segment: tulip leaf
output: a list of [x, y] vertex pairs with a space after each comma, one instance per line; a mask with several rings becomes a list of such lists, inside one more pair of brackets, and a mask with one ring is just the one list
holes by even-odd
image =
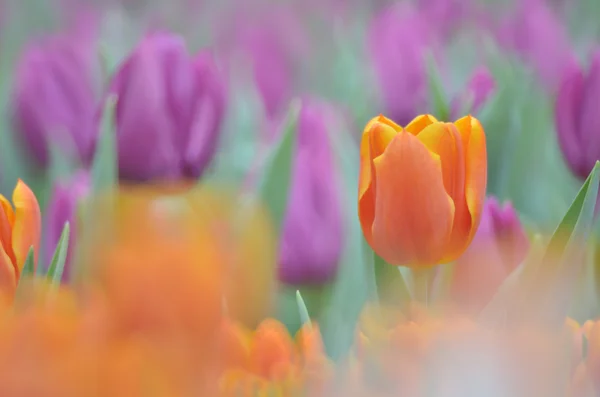
[[259, 194], [261, 199], [271, 214], [277, 230], [281, 229], [287, 205], [289, 191], [294, 158], [296, 138], [297, 123], [301, 106], [299, 102], [293, 101], [290, 107], [282, 135], [278, 143], [274, 148], [266, 162], [264, 173], [259, 188]]
[[303, 324], [307, 324], [310, 326], [312, 326], [311, 320], [306, 306], [301, 294], [299, 290], [297, 290], [296, 293], [296, 299], [300, 316], [301, 322]]
[[543, 251], [539, 249], [539, 239], [533, 246], [526, 262], [507, 279], [497, 295], [483, 312], [483, 317], [489, 320], [502, 311], [506, 311], [506, 316], [509, 320], [528, 321], [534, 318], [546, 322], [554, 323], [563, 321], [567, 313], [579, 279], [584, 267], [585, 246], [589, 239], [593, 228], [594, 214], [600, 181], [600, 161], [595, 166]]
[[117, 99], [116, 95], [112, 95], [106, 100], [101, 122], [101, 127], [96, 151], [91, 171], [92, 181], [92, 189], [95, 193], [110, 189], [118, 185], [118, 167], [115, 126], [115, 111]]
[[344, 216], [344, 243], [337, 276], [330, 288], [329, 306], [325, 309], [319, 318], [319, 323], [326, 349], [330, 357], [337, 359], [345, 357], [353, 345], [358, 318], [364, 305], [375, 290], [375, 277], [374, 273], [372, 251], [366, 249], [359, 221], [356, 215], [358, 211], [357, 186], [359, 171], [358, 166], [359, 152], [356, 145], [351, 138], [351, 134], [346, 131], [347, 127], [341, 123], [327, 129], [329, 138], [334, 151], [338, 174], [341, 179], [340, 189], [343, 197], [348, 197], [341, 203]]
[[28, 252], [28, 254], [25, 260], [22, 272], [21, 273], [21, 277], [26, 276], [33, 276], [35, 272], [35, 259], [34, 248], [35, 247], [31, 246]]
[[436, 118], [445, 121], [450, 117], [449, 101], [446, 97], [446, 93], [434, 58], [432, 54], [427, 54], [426, 59], [428, 82], [429, 91], [431, 104], [433, 108], [433, 112]]
[[378, 298], [380, 303], [388, 305], [397, 306], [403, 305], [411, 300], [411, 294], [405, 281], [403, 274], [399, 271], [399, 267], [391, 265], [385, 262], [380, 256], [373, 252], [373, 262], [376, 281]]
[[67, 256], [69, 242], [70, 230], [70, 226], [69, 222], [66, 222], [57, 245], [50, 265], [46, 276], [53, 285], [57, 285], [61, 282]]
[[[571, 304], [572, 297], [575, 292], [580, 274], [584, 270], [586, 246], [590, 239], [593, 229], [595, 212], [600, 184], [600, 161], [597, 162], [565, 215], [552, 236], [542, 260], [543, 269], [541, 268], [535, 282], [539, 289], [539, 304], [537, 298], [528, 300], [537, 311], [542, 309], [541, 315], [547, 315], [545, 319], [563, 321]], [[543, 310], [548, 308], [549, 314]]]

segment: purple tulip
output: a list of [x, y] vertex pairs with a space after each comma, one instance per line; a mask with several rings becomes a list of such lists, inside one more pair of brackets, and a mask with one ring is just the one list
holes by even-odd
[[279, 260], [279, 277], [282, 282], [293, 285], [304, 284], [321, 284], [331, 281], [336, 275], [342, 247], [342, 216], [340, 208], [341, 204], [333, 161], [332, 147], [328, 139], [328, 109], [323, 104], [304, 101], [297, 126], [298, 136], [290, 193], [283, 228]]
[[199, 178], [213, 157], [216, 150], [225, 108], [225, 84], [210, 53], [202, 52], [193, 58], [189, 56], [182, 38], [173, 34], [158, 32], [147, 35], [121, 66], [111, 83], [111, 92], [117, 94], [116, 119], [119, 171], [120, 177], [125, 180], [142, 181], [161, 179]]
[[405, 125], [413, 119], [416, 115], [425, 111], [427, 104], [427, 75], [425, 54], [432, 49], [436, 32], [432, 30], [426, 14], [416, 11], [409, 7], [401, 6], [387, 9], [377, 15], [370, 25], [368, 37], [368, 45], [383, 98], [386, 114], [401, 125]]
[[556, 90], [562, 73], [574, 55], [571, 48], [567, 31], [563, 23], [544, 0], [522, 0], [519, 4], [515, 14], [511, 15], [509, 19], [505, 21], [500, 31], [500, 41], [507, 47], [515, 51], [534, 68], [543, 83], [552, 91]]
[[[84, 165], [89, 164], [93, 156], [96, 132], [95, 123], [95, 112], [99, 93], [96, 88], [99, 69], [95, 30], [89, 28], [90, 24], [81, 23], [73, 30], [64, 34], [50, 37], [31, 43], [22, 54], [18, 62], [12, 101], [12, 114], [15, 133], [39, 166], [46, 167], [49, 162], [49, 142], [54, 142], [69, 155], [80, 161]], [[88, 14], [85, 20], [89, 22]]]
[[464, 21], [471, 15], [473, 5], [471, 0], [418, 0], [417, 3], [420, 10], [427, 14], [431, 24], [432, 23], [439, 24], [444, 33], [449, 34], [455, 29], [464, 23]]
[[55, 184], [46, 212], [46, 223], [45, 221], [46, 232], [44, 244], [45, 258], [50, 262], [60, 238], [65, 224], [68, 221], [70, 225], [70, 232], [69, 243], [63, 276], [63, 280], [68, 281], [71, 275], [73, 256], [77, 235], [77, 216], [78, 206], [81, 200], [88, 196], [90, 192], [91, 184], [89, 175], [83, 171], [79, 171], [67, 183], [59, 182]]
[[[233, 15], [226, 17], [234, 21], [224, 26], [225, 30], [220, 33], [220, 46], [224, 48], [233, 66], [240, 61], [244, 62], [242, 71], [249, 70], [252, 74], [253, 81], [261, 98], [265, 115], [269, 118], [276, 118], [285, 113], [294, 93], [294, 86], [295, 74], [298, 69], [298, 63], [307, 57], [308, 47], [308, 39], [304, 28], [298, 16], [291, 8], [283, 6], [278, 7], [269, 6], [250, 9], [237, 7]], [[223, 31], [223, 25], [216, 28]]]
[[486, 68], [482, 67], [475, 70], [468, 82], [465, 90], [456, 97], [454, 99], [451, 104], [451, 110], [452, 118], [456, 119], [463, 116], [465, 111], [468, 111], [475, 116], [485, 104], [496, 89], [496, 83], [490, 72]]
[[587, 178], [597, 160], [600, 160], [600, 114], [598, 110], [598, 104], [600, 100], [600, 48], [593, 54], [590, 69], [586, 74], [578, 64], [572, 63], [563, 75], [557, 98], [555, 109], [555, 120], [560, 147], [565, 158], [573, 173], [582, 179]]
[[472, 243], [463, 255], [456, 261], [451, 288], [451, 294], [456, 302], [463, 308], [470, 312], [476, 312], [484, 307], [492, 298], [506, 278], [512, 271], [518, 267], [525, 258], [529, 249], [529, 241], [516, 212], [509, 202], [501, 206], [495, 198], [491, 197], [485, 203], [480, 224]]

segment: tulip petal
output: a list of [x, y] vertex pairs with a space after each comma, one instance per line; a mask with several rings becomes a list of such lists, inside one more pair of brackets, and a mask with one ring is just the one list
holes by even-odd
[[5, 250], [0, 245], [0, 295], [4, 295], [7, 297], [13, 297], [16, 291], [17, 279], [15, 268], [11, 259]]
[[[467, 205], [471, 218], [471, 226], [468, 236], [465, 241], [465, 248], [471, 242], [479, 224], [485, 199], [487, 180], [487, 157], [485, 133], [479, 121], [471, 116], [465, 116], [454, 123], [458, 130], [461, 136], [465, 150], [465, 163], [466, 167], [465, 178], [465, 196]], [[447, 258], [449, 261], [457, 258]]]
[[575, 127], [580, 135], [583, 151], [583, 156], [580, 151], [580, 160], [584, 168], [582, 174], [586, 177], [590, 173], [599, 157], [600, 149], [600, 138], [598, 132], [600, 129], [600, 114], [598, 111], [598, 93], [600, 93], [600, 51], [597, 51], [593, 56], [588, 75], [584, 85], [581, 101], [575, 111], [578, 112], [579, 120]]
[[0, 205], [4, 211], [5, 215], [6, 215], [11, 228], [11, 230], [13, 226], [15, 221], [15, 216], [13, 208], [11, 204], [7, 198], [0, 194]]
[[[8, 257], [13, 265], [17, 262], [13, 251], [12, 242], [12, 229], [13, 225], [10, 221], [11, 217], [14, 221], [14, 213], [12, 207], [9, 202], [8, 207], [0, 206], [0, 248]], [[0, 195], [5, 201], [6, 199]]]
[[579, 111], [581, 107], [585, 84], [583, 72], [578, 64], [573, 64], [570, 68], [566, 70], [558, 92], [555, 108], [555, 120], [558, 138], [564, 157], [571, 167], [580, 175], [586, 177], [589, 170], [585, 171], [584, 158], [581, 154], [584, 146], [580, 135], [579, 116]]
[[377, 176], [375, 214], [372, 230], [374, 249], [383, 259], [392, 264], [419, 265], [429, 265], [437, 263], [443, 255], [451, 234], [454, 215], [454, 206], [444, 187], [439, 156], [429, 150], [415, 136], [401, 131], [390, 143], [383, 155], [373, 160]]
[[17, 273], [17, 277], [19, 276], [31, 245], [34, 247], [34, 262], [37, 266], [37, 261], [41, 230], [41, 214], [38, 202], [34, 194], [30, 189], [23, 181], [19, 180], [13, 194], [13, 201], [15, 208], [15, 222], [12, 235], [12, 246], [16, 257]]
[[428, 126], [439, 121], [431, 115], [420, 115], [411, 121], [404, 129], [414, 135], [417, 135]]
[[465, 200], [465, 153], [461, 136], [456, 127], [450, 123], [441, 123], [437, 122], [428, 126], [418, 134], [418, 138], [428, 149], [440, 156], [444, 185], [455, 206], [455, 213], [452, 232], [449, 244], [446, 251], [445, 258], [457, 258], [466, 248], [465, 240], [469, 235], [471, 227], [471, 217]]
[[375, 203], [374, 190], [375, 192], [372, 160], [383, 153], [388, 144], [398, 134], [394, 128], [395, 124], [382, 116], [380, 116], [371, 120], [367, 125], [361, 141], [360, 156], [359, 195], [359, 205], [358, 212], [364, 236], [368, 243], [372, 246], [371, 231], [374, 218]]
[[293, 341], [284, 325], [273, 319], [267, 319], [261, 323], [256, 332], [252, 341], [250, 352], [251, 368], [255, 373], [264, 377], [269, 378], [277, 367], [291, 364], [294, 358], [295, 347]]

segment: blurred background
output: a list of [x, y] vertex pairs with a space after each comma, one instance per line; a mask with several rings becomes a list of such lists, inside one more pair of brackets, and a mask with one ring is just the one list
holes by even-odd
[[[403, 272], [390, 265], [380, 274], [376, 256], [364, 241], [357, 213], [357, 194], [361, 138], [368, 121], [381, 114], [404, 126], [419, 114], [431, 114], [441, 121], [454, 121], [470, 113], [484, 126], [488, 161], [487, 197], [478, 234], [464, 255], [441, 272], [430, 302], [455, 303], [470, 315], [481, 312], [531, 252], [538, 236], [548, 237], [560, 223], [592, 235], [589, 246], [577, 246], [573, 270], [563, 278], [574, 299], [567, 314], [581, 323], [600, 316], [598, 234], [593, 208], [583, 197], [596, 199], [597, 176], [584, 183], [600, 156], [600, 8], [599, 0], [301, 0], [169, 0], [0, 0], [0, 193], [9, 198], [19, 179], [33, 190], [41, 209], [41, 243], [32, 238], [38, 267], [72, 290], [52, 315], [65, 333], [70, 333], [71, 298], [80, 305], [86, 332], [77, 335], [115, 347], [116, 357], [104, 358], [110, 371], [129, 362], [119, 354], [141, 348], [133, 335], [143, 335], [159, 345], [158, 363], [174, 363], [168, 377], [202, 365], [198, 357], [214, 348], [211, 337], [225, 335], [222, 318], [237, 320], [261, 336], [293, 334], [313, 319], [324, 339], [298, 334], [304, 355], [310, 346], [332, 359], [343, 357], [352, 348], [360, 352], [367, 338], [357, 338], [357, 327], [367, 301], [405, 299], [394, 280]], [[9, 342], [31, 329], [25, 314], [0, 345], [0, 368], [12, 367]], [[423, 331], [410, 322], [399, 340], [411, 347], [438, 324], [424, 319]], [[21, 232], [2, 201], [0, 243]], [[548, 352], [544, 338], [518, 339], [520, 343]], [[23, 246], [13, 260], [20, 269], [27, 269]], [[22, 360], [25, 374], [43, 346]], [[270, 341], [263, 355], [268, 356], [284, 343]], [[17, 213], [22, 205], [23, 185], [13, 199]], [[47, 329], [42, 321], [39, 334], [23, 335], [44, 340]], [[409, 319], [427, 317], [412, 309], [404, 313]], [[462, 323], [449, 321], [467, 336]], [[581, 200], [570, 207], [583, 185]], [[110, 196], [117, 185], [123, 197]], [[389, 279], [390, 296], [381, 293]], [[78, 366], [69, 361], [64, 374]], [[123, 379], [111, 372], [116, 386]], [[190, 370], [193, 387], [198, 375]]]

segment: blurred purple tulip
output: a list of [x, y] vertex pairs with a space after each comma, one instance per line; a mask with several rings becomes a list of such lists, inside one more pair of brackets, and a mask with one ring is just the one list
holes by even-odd
[[336, 174], [334, 169], [332, 148], [328, 136], [329, 109], [323, 104], [305, 100], [299, 117], [297, 143], [290, 193], [283, 228], [279, 261], [279, 277], [282, 282], [293, 285], [304, 284], [321, 284], [331, 281], [336, 275], [342, 247], [342, 214]]
[[578, 64], [572, 63], [563, 75], [555, 106], [555, 120], [560, 146], [564, 156], [573, 173], [581, 179], [585, 179], [591, 171], [596, 161], [600, 159], [600, 113], [598, 109], [600, 98], [600, 49], [597, 49], [593, 55], [589, 70], [586, 74]]
[[248, 62], [248, 66], [244, 63], [244, 70], [250, 67], [253, 79], [264, 106], [265, 115], [269, 118], [277, 117], [286, 112], [290, 101], [294, 93], [295, 73], [298, 68], [298, 63], [306, 58], [308, 49], [308, 39], [303, 25], [297, 14], [291, 9], [284, 6], [277, 7], [270, 6], [248, 9], [237, 6], [233, 14], [226, 17], [233, 21], [225, 26], [218, 26], [221, 44], [234, 66], [236, 61]]
[[93, 156], [96, 132], [95, 123], [95, 111], [99, 94], [97, 87], [99, 79], [99, 60], [94, 22], [89, 14], [84, 14], [85, 21], [77, 20], [75, 28], [60, 35], [47, 37], [29, 44], [18, 61], [11, 107], [14, 129], [18, 139], [33, 157], [39, 166], [46, 167], [49, 162], [49, 142], [54, 142], [71, 156], [78, 160], [84, 165], [89, 164]]
[[473, 241], [464, 254], [456, 261], [451, 286], [451, 294], [456, 303], [461, 307], [469, 312], [476, 313], [490, 301], [509, 274], [519, 266], [525, 258], [529, 249], [529, 241], [516, 212], [510, 203], [505, 203], [502, 207], [495, 198], [489, 197], [485, 203], [480, 224]]
[[125, 180], [142, 181], [162, 179], [199, 178], [212, 159], [216, 150], [225, 108], [225, 84], [210, 53], [202, 52], [194, 57], [188, 55], [183, 38], [169, 33], [158, 32], [147, 35], [121, 66], [111, 83], [111, 92], [117, 94], [116, 117], [119, 169], [120, 177]]
[[86, 197], [90, 193], [91, 185], [91, 181], [89, 175], [83, 171], [79, 171], [68, 182], [57, 182], [54, 186], [46, 212], [46, 218], [45, 225], [46, 231], [44, 245], [45, 257], [49, 264], [51, 260], [62, 233], [65, 223], [69, 221], [70, 227], [70, 232], [69, 243], [63, 276], [63, 281], [68, 281], [71, 275], [72, 268], [73, 254], [75, 247], [77, 235], [77, 226], [78, 206], [80, 201]]
[[568, 34], [565, 25], [544, 0], [523, 0], [518, 3], [517, 11], [506, 20], [501, 28], [499, 40], [507, 47], [515, 51], [534, 68], [543, 83], [553, 92], [558, 87], [560, 76], [574, 55], [570, 45]]
[[429, 50], [433, 50], [434, 39], [437, 32], [432, 31], [431, 24], [426, 15], [402, 4], [401, 6], [386, 9], [377, 15], [371, 22], [368, 35], [368, 42], [370, 53], [384, 101], [385, 113], [399, 124], [404, 125], [411, 121], [416, 115], [425, 111], [427, 104], [427, 73], [425, 56]]
[[457, 119], [460, 117], [464, 116], [463, 112], [467, 111], [476, 116], [477, 114], [486, 103], [495, 90], [496, 88], [496, 83], [493, 77], [486, 67], [482, 67], [476, 69], [471, 76], [464, 91], [454, 98], [451, 104], [451, 111], [452, 119]]
[[431, 22], [439, 25], [445, 34], [450, 34], [455, 29], [464, 23], [464, 22], [470, 15], [472, 13], [473, 1], [469, 0], [418, 0], [417, 3], [419, 9], [427, 15]]

